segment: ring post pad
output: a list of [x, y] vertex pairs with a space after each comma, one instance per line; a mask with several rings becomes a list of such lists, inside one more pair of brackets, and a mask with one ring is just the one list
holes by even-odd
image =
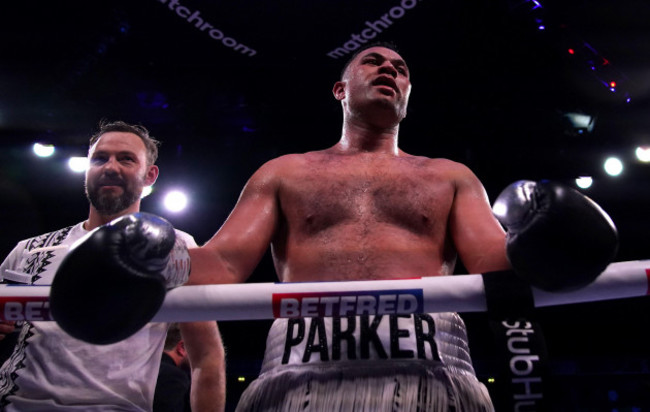
[[532, 290], [529, 283], [520, 277], [512, 270], [489, 272], [482, 274], [485, 290], [488, 313], [491, 318], [509, 318], [522, 316], [529, 317], [535, 308]]
[[519, 410], [524, 403], [530, 408], [524, 410], [548, 410], [552, 402], [553, 387], [549, 377], [548, 357], [546, 345], [541, 326], [535, 318], [534, 300], [530, 284], [520, 277], [513, 271], [499, 271], [482, 274], [487, 304], [489, 321], [498, 353], [499, 372], [500, 376], [494, 390], [493, 400], [497, 410]]

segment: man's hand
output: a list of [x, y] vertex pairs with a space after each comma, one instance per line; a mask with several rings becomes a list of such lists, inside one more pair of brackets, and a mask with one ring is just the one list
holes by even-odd
[[170, 223], [159, 217], [144, 212], [121, 217], [94, 230], [74, 244], [58, 268], [51, 287], [50, 306], [52, 315], [62, 329], [74, 337], [95, 344], [109, 344], [125, 339], [138, 331], [156, 314], [163, 302], [167, 289], [181, 285], [187, 280], [189, 273], [189, 256], [184, 243], [176, 238], [174, 229]]
[[618, 248], [618, 235], [615, 225], [605, 211], [596, 203], [576, 190], [560, 184], [547, 181], [536, 182], [530, 181], [518, 181], [507, 187], [498, 197], [493, 206], [494, 215], [507, 228], [507, 256], [516, 273], [530, 282], [533, 286], [549, 291], [559, 291], [576, 289], [591, 283], [615, 258]]
[[15, 330], [15, 322], [13, 321], [0, 321], [0, 340], [4, 340], [6, 336], [14, 332]]

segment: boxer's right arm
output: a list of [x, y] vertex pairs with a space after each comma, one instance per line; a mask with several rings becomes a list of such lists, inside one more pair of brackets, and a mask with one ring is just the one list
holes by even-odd
[[146, 213], [137, 213], [121, 217], [90, 232], [73, 245], [58, 267], [50, 290], [50, 307], [52, 315], [62, 329], [74, 337], [90, 343], [101, 344], [113, 343], [126, 338], [136, 332], [153, 317], [162, 304], [167, 289], [184, 284], [189, 272], [189, 257], [183, 241], [176, 238], [174, 229], [170, 223], [161, 218]]
[[227, 219], [215, 235], [202, 247], [189, 250], [192, 264], [191, 274], [188, 284], [242, 283], [249, 277], [264, 255], [278, 226], [280, 213], [278, 199], [279, 181], [278, 177], [282, 163], [281, 158], [272, 160], [264, 165], [252, 176], [244, 187], [237, 203]]

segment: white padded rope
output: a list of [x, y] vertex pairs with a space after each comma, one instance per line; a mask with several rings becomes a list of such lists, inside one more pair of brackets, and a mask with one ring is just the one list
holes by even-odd
[[[481, 274], [390, 280], [327, 282], [272, 283], [253, 283], [226, 285], [184, 286], [169, 291], [161, 308], [152, 321], [249, 320], [302, 316], [323, 316], [357, 314], [423, 313], [444, 312], [482, 312], [487, 310], [485, 291]], [[550, 293], [532, 287], [535, 307], [541, 307], [644, 296], [649, 294], [650, 260], [614, 262], [590, 285], [575, 291]], [[49, 286], [27, 286], [3, 285], [0, 289], [0, 320], [52, 320], [49, 311]]]

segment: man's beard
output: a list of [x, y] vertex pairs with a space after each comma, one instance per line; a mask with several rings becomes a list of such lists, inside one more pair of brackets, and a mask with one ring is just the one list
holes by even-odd
[[143, 184], [139, 178], [138, 181], [131, 184], [124, 182], [120, 186], [123, 190], [122, 194], [118, 195], [111, 193], [101, 193], [102, 185], [89, 185], [86, 181], [85, 188], [86, 196], [91, 204], [100, 214], [109, 216], [117, 214], [125, 210], [138, 201], [141, 195]]

